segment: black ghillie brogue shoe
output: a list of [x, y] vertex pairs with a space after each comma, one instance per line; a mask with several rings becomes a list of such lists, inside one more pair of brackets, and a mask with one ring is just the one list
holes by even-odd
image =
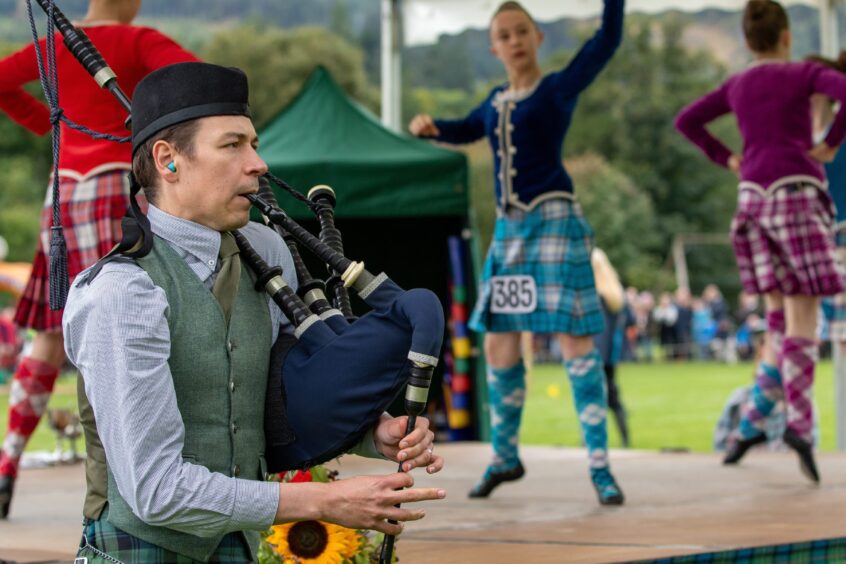
[[8, 515], [14, 487], [15, 478], [11, 476], [0, 475], [0, 519], [6, 519]]
[[762, 433], [751, 438], [745, 439], [738, 439], [730, 444], [723, 459], [723, 465], [730, 465], [737, 464], [745, 455], [749, 449], [756, 445], [766, 442], [767, 438], [765, 434]]
[[784, 442], [797, 453], [800, 463], [800, 469], [807, 478], [815, 483], [819, 483], [820, 479], [814, 459], [812, 445], [801, 438], [789, 428], [785, 430], [783, 437]]
[[468, 498], [486, 498], [499, 485], [504, 482], [513, 481], [520, 479], [524, 476], [525, 470], [521, 462], [518, 461], [517, 466], [508, 470], [500, 471], [496, 471], [488, 469], [480, 482], [469, 491]]
[[591, 470], [591, 479], [601, 505], [623, 505], [625, 497], [623, 493], [617, 484], [613, 476], [607, 468], [595, 468]]

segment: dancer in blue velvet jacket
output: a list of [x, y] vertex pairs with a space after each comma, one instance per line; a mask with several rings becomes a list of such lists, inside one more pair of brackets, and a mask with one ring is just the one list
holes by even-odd
[[524, 471], [517, 450], [520, 419], [525, 395], [525, 370], [520, 351], [520, 331], [556, 334], [560, 342], [590, 460], [592, 482], [602, 505], [622, 505], [624, 497], [608, 467], [606, 421], [607, 401], [602, 362], [594, 348], [592, 335], [602, 332], [604, 321], [590, 260], [594, 234], [575, 199], [572, 182], [562, 163], [562, 146], [580, 93], [587, 88], [613, 55], [622, 40], [624, 0], [605, 0], [601, 27], [563, 70], [542, 76], [536, 55], [544, 35], [528, 12], [518, 2], [504, 2], [496, 11], [490, 25], [491, 52], [503, 62], [509, 81], [493, 89], [484, 102], [462, 120], [436, 120], [427, 115], [417, 115], [408, 126], [411, 134], [449, 143], [469, 143], [486, 136], [494, 153], [497, 219], [493, 241], [488, 253], [479, 298], [470, 323], [473, 330], [486, 332], [485, 340], [494, 456], [480, 483], [470, 491], [470, 497], [487, 497], [498, 484], [523, 477]]

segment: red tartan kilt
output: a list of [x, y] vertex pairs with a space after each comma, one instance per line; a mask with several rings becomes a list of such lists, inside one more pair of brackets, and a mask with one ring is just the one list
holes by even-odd
[[[110, 250], [121, 239], [121, 219], [125, 214], [129, 201], [129, 185], [126, 170], [112, 170], [80, 181], [65, 177], [60, 178], [60, 203], [62, 227], [68, 254], [68, 270], [70, 282], [82, 271], [93, 264]], [[54, 311], [49, 308], [49, 278], [48, 274], [50, 231], [52, 223], [52, 187], [49, 187], [41, 218], [41, 231], [30, 278], [17, 307], [15, 322], [22, 327], [43, 330], [60, 329], [63, 310]], [[143, 195], [138, 199], [144, 207]]]

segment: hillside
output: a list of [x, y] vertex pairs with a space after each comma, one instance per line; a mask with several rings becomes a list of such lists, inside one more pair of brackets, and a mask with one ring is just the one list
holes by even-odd
[[[371, 80], [378, 83], [380, 3], [372, 0], [311, 0], [304, 2], [268, 0], [180, 0], [144, 0], [139, 22], [156, 26], [175, 37], [191, 49], [198, 50], [219, 30], [246, 21], [288, 28], [306, 25], [327, 27], [360, 45], [364, 51]], [[479, 84], [501, 79], [501, 65], [490, 56], [486, 29], [469, 29], [457, 34], [440, 36], [436, 44], [406, 48], [404, 64], [408, 81], [414, 86], [472, 91]], [[741, 68], [749, 59], [743, 45], [738, 12], [710, 9], [691, 14], [673, 11], [650, 15], [634, 14], [629, 16], [627, 26], [651, 26], [656, 30], [669, 19], [680, 19], [686, 23], [684, 42], [693, 50], [707, 50], [730, 70]], [[594, 31], [597, 20], [564, 19], [540, 24], [547, 37], [539, 55], [542, 61], [557, 52], [574, 50]], [[794, 37], [794, 56], [801, 57], [817, 50], [818, 18], [816, 8], [799, 5], [789, 7]], [[4, 42], [21, 43], [29, 39], [29, 25], [20, 25], [26, 21], [26, 0], [0, 0], [0, 37]], [[61, 0], [57, 3], [71, 18], [82, 16], [88, 0]], [[846, 14], [840, 11], [842, 41], [846, 46]], [[37, 13], [40, 30], [44, 28], [43, 14]]]
[[[441, 36], [435, 45], [406, 48], [406, 67], [416, 69], [412, 78], [415, 85], [420, 86], [451, 88], [466, 84], [469, 79], [484, 82], [501, 79], [501, 65], [490, 56], [487, 29], [468, 29], [458, 34]], [[627, 17], [627, 26], [649, 26], [659, 31], [662, 24], [670, 20], [680, 20], [685, 23], [684, 42], [691, 50], [707, 50], [730, 71], [741, 68], [750, 60], [743, 41], [739, 12], [709, 9], [694, 13], [687, 13], [673, 10], [657, 14], [632, 14]], [[552, 22], [542, 22], [540, 25], [545, 34], [545, 40], [539, 53], [541, 60], [562, 50], [573, 51], [595, 31], [598, 20], [577, 20], [567, 18]], [[796, 5], [788, 8], [794, 39], [794, 57], [802, 57], [818, 51], [819, 24], [817, 9], [808, 6]], [[468, 61], [467, 67], [452, 63], [449, 73], [435, 70], [447, 53], [450, 61]], [[846, 47], [846, 14], [840, 13], [841, 42]]]

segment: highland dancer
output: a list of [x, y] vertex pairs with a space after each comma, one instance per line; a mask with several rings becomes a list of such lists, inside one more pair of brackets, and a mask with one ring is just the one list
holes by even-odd
[[[64, 234], [68, 247], [68, 272], [71, 283], [77, 274], [107, 253], [121, 239], [121, 220], [128, 206], [129, 185], [126, 175], [131, 165], [130, 146], [107, 140], [95, 140], [62, 124], [59, 178]], [[19, 326], [36, 330], [31, 354], [20, 361], [11, 386], [8, 428], [0, 457], [0, 518], [7, 517], [20, 458], [46, 407], [60, 369], [66, 363], [61, 328], [62, 310], [54, 311], [49, 308], [48, 255], [52, 221], [52, 191], [48, 191], [41, 217], [41, 232], [29, 282], [18, 305], [15, 320]], [[197, 60], [193, 55], [159, 32], [149, 28], [130, 25], [140, 8], [141, 0], [90, 0], [87, 14], [77, 25], [84, 30], [115, 71], [129, 93], [148, 72], [172, 63]], [[68, 116], [96, 131], [119, 137], [128, 135], [124, 123], [127, 113], [110, 94], [99, 87], [65, 47], [59, 36], [56, 42], [56, 61], [60, 98]], [[40, 136], [51, 130], [51, 112], [45, 105], [22, 89], [22, 85], [39, 79], [35, 46], [28, 46], [0, 61], [0, 108], [19, 124]], [[46, 56], [43, 38], [38, 49]]]
[[[725, 455], [724, 464], [736, 464], [751, 446], [766, 441], [764, 422], [778, 400], [785, 399], [788, 423], [783, 439], [799, 456], [801, 470], [812, 482], [820, 481], [812, 450], [812, 396], [814, 369], [818, 356], [815, 334], [819, 298], [844, 291], [844, 270], [835, 253], [833, 233], [834, 212], [822, 163], [832, 159], [846, 132], [846, 112], [839, 111], [825, 139], [815, 144], [812, 137], [811, 98], [816, 92], [846, 104], [846, 76], [815, 62], [790, 62], [791, 37], [787, 14], [779, 3], [769, 0], [749, 0], [742, 21], [747, 44], [755, 59], [748, 69], [729, 78], [722, 86], [685, 108], [679, 115], [675, 126], [713, 161], [737, 173], [740, 178], [738, 208], [730, 230], [744, 291], [766, 296], [767, 328], [766, 343], [756, 377], [751, 404], [744, 411], [737, 435]], [[717, 117], [734, 112], [744, 141], [743, 156], [736, 154], [709, 133], [705, 126]]]
[[601, 505], [621, 505], [625, 498], [609, 469], [606, 426], [607, 396], [602, 360], [594, 348], [592, 336], [603, 331], [604, 320], [591, 266], [593, 232], [574, 196], [572, 182], [562, 163], [562, 146], [580, 93], [587, 88], [609, 60], [622, 41], [624, 0], [605, 0], [601, 27], [563, 70], [542, 76], [536, 53], [545, 36], [527, 11], [517, 2], [504, 2], [496, 11], [490, 25], [491, 52], [503, 63], [509, 82], [493, 89], [484, 102], [462, 120], [434, 120], [428, 115], [417, 115], [408, 126], [412, 134], [450, 143], [469, 143], [487, 136], [493, 151], [496, 174], [495, 189], [498, 213], [493, 242], [488, 253], [480, 295], [469, 326], [484, 333], [494, 456], [481, 481], [469, 492], [470, 497], [486, 497], [501, 483], [521, 478], [525, 471], [518, 455], [518, 435], [525, 394], [525, 367], [520, 354], [520, 332], [556, 333], [564, 356], [564, 365], [572, 384], [576, 406], [590, 460], [591, 478]]

